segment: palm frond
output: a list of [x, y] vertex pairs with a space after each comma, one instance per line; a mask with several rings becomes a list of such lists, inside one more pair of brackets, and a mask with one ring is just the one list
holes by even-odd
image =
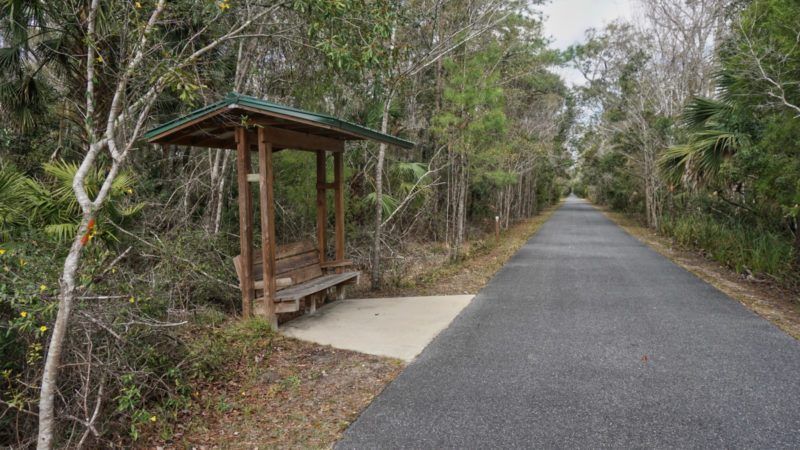
[[[388, 215], [395, 211], [399, 205], [399, 201], [395, 198], [390, 195], [386, 194], [382, 194], [381, 199], [381, 206], [384, 215]], [[366, 200], [374, 206], [376, 203], [376, 196], [375, 192], [372, 192], [366, 195]]]
[[52, 238], [60, 242], [65, 242], [73, 238], [77, 232], [79, 224], [77, 223], [59, 223], [57, 224], [50, 224], [44, 227], [44, 232]]
[[667, 149], [658, 160], [658, 166], [663, 176], [667, 182], [673, 185], [679, 185], [683, 179], [687, 172], [688, 167], [693, 154], [693, 147], [686, 145], [677, 145]]
[[730, 106], [722, 102], [712, 99], [695, 97], [688, 103], [684, 109], [683, 116], [683, 123], [686, 128], [691, 129], [699, 129], [708, 125], [709, 121], [716, 118], [718, 119], [722, 116], [730, 112]]
[[24, 222], [27, 213], [26, 178], [23, 174], [9, 167], [0, 165], [0, 229], [4, 229], [11, 225], [19, 224]]
[[401, 162], [396, 165], [396, 169], [401, 173], [408, 176], [412, 177], [413, 181], [417, 181], [423, 177], [427, 174], [427, 167], [424, 163], [416, 162]]

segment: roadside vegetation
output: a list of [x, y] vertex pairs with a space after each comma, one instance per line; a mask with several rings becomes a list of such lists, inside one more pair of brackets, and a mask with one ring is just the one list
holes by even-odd
[[[370, 144], [352, 144], [346, 155], [347, 254], [368, 277], [370, 288], [390, 290], [409, 281], [400, 276], [419, 255], [437, 249], [436, 267], [468, 267], [471, 259], [495, 253], [490, 243], [496, 215], [502, 229], [516, 236], [520, 226], [556, 202], [568, 188], [570, 156], [565, 146], [573, 115], [571, 93], [551, 67], [561, 61], [542, 36], [542, 23], [529, 2], [354, 1], [126, 1], [70, 0], [2, 3], [0, 10], [0, 349], [0, 445], [24, 448], [135, 446], [163, 442], [219, 442], [220, 436], [203, 435], [203, 420], [224, 424], [228, 414], [272, 414], [277, 403], [285, 417], [267, 425], [251, 442], [317, 446], [330, 441], [397, 370], [393, 362], [284, 341], [257, 321], [238, 324], [240, 297], [231, 258], [239, 252], [234, 159], [229, 151], [187, 147], [154, 147], [141, 140], [146, 129], [214, 101], [233, 91], [346, 119], [417, 142], [413, 150], [403, 151]], [[315, 237], [315, 186], [312, 154], [282, 151], [275, 156], [277, 236], [281, 243]], [[251, 408], [225, 381], [232, 370], [244, 379], [276, 371], [278, 379], [252, 386]], [[353, 377], [345, 390], [316, 391], [319, 367]], [[301, 401], [315, 395], [339, 403], [323, 426]], [[333, 357], [330, 363], [308, 357], [316, 352]], [[290, 419], [307, 410], [309, 421]]]
[[589, 114], [573, 140], [579, 155], [573, 191], [599, 204], [640, 217], [647, 226], [745, 276], [770, 281], [797, 291], [800, 281], [800, 88], [799, 8], [796, 2], [778, 0], [673, 2], [665, 0], [641, 0], [643, 20], [636, 24], [616, 23], [589, 33], [586, 44], [573, 48], [573, 64], [585, 73], [589, 82], [578, 92], [579, 102]]
[[[369, 143], [351, 143], [345, 158], [346, 254], [366, 276], [358, 295], [474, 293], [541, 224], [554, 204], [570, 190], [613, 209], [641, 217], [647, 226], [749, 277], [796, 290], [800, 278], [800, 45], [800, 7], [791, 0], [637, 0], [643, 20], [588, 31], [586, 42], [562, 53], [550, 48], [534, 1], [500, 0], [490, 2], [293, 0], [270, 2], [250, 0], [48, 0], [0, 2], [0, 397], [0, 446], [47, 449], [231, 443], [327, 446], [398, 370], [396, 362], [286, 340], [258, 320], [239, 323], [240, 295], [231, 257], [239, 253], [235, 160], [227, 150], [149, 145], [141, 139], [146, 130], [235, 92], [335, 116], [416, 142], [408, 152]], [[279, 244], [316, 238], [314, 155], [284, 151], [275, 154], [275, 219]], [[570, 64], [585, 74], [587, 84], [570, 89], [552, 68]], [[215, 432], [232, 426], [239, 436]], [[501, 240], [492, 238], [497, 216]]]

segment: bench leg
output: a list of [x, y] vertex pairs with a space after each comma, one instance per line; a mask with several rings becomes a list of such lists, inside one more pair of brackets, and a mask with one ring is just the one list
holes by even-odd
[[336, 300], [343, 300], [345, 297], [345, 286], [341, 284], [335, 287], [335, 296]]
[[309, 307], [308, 315], [309, 314], [313, 314], [316, 312], [317, 302], [317, 297], [319, 297], [315, 294], [310, 296], [307, 299]]

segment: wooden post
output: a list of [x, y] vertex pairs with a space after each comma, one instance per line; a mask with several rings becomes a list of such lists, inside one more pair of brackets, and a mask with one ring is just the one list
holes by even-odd
[[495, 240], [498, 240], [499, 242], [499, 224], [500, 218], [499, 216], [495, 216], [495, 229], [494, 227]]
[[274, 301], [276, 288], [274, 276], [276, 243], [275, 236], [274, 209], [274, 201], [273, 190], [274, 174], [272, 162], [272, 145], [268, 140], [265, 128], [258, 128], [258, 135], [260, 206], [262, 241], [262, 251], [264, 291], [263, 299], [267, 318], [274, 330], [277, 330], [277, 324], [276, 306]]
[[[343, 151], [333, 152], [334, 160], [334, 175], [335, 197], [334, 203], [335, 209], [335, 259], [338, 263], [344, 261], [345, 245], [344, 212], [343, 166]], [[337, 273], [341, 272], [342, 268], [337, 268]]]
[[326, 186], [327, 182], [326, 165], [326, 151], [316, 151], [316, 172], [317, 194], [316, 200], [317, 216], [317, 237], [319, 249], [319, 256], [321, 265], [326, 261], [326, 250], [327, 246], [326, 235], [327, 213], [327, 191]]
[[253, 264], [253, 219], [252, 198], [247, 176], [251, 170], [250, 153], [246, 130], [242, 127], [237, 127], [235, 131], [235, 137], [237, 145], [237, 173], [240, 240], [240, 251], [242, 264], [240, 282], [240, 286], [242, 294], [242, 311], [245, 318], [251, 317], [254, 293]]

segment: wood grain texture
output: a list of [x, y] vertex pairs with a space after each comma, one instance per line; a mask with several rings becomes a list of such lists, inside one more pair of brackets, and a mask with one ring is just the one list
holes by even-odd
[[235, 132], [237, 144], [237, 170], [240, 246], [241, 263], [239, 268], [241, 272], [239, 276], [242, 295], [242, 311], [245, 318], [252, 317], [252, 304], [254, 296], [254, 289], [252, 272], [253, 266], [253, 216], [251, 192], [247, 177], [251, 170], [250, 154], [246, 130], [242, 127], [238, 127]]

